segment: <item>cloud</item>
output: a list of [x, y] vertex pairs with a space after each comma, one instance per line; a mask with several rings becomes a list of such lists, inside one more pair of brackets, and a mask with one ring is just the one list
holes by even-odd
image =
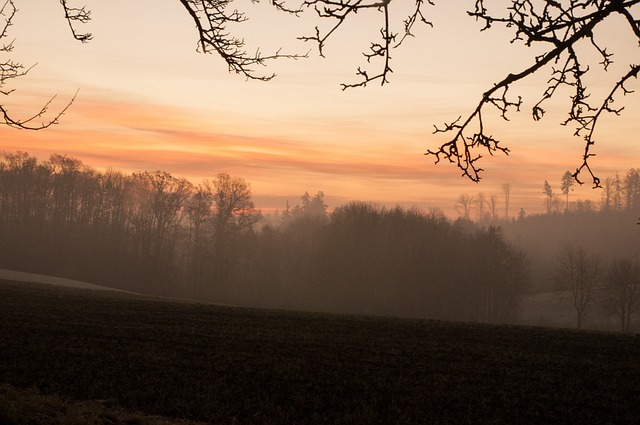
[[[433, 165], [434, 158], [422, 155], [430, 137], [416, 132], [382, 131], [373, 124], [369, 128], [360, 121], [341, 120], [338, 127], [333, 127], [330, 137], [315, 133], [322, 128], [290, 129], [275, 127], [267, 121], [251, 120], [240, 114], [223, 113], [214, 116], [170, 106], [136, 102], [117, 102], [102, 98], [78, 100], [59, 125], [45, 131], [33, 132], [0, 129], [0, 148], [9, 151], [24, 150], [45, 160], [51, 153], [69, 154], [98, 169], [111, 167], [125, 171], [153, 170], [160, 169], [185, 177], [196, 184], [223, 171], [242, 177], [252, 184], [254, 195], [267, 207], [282, 206], [282, 199], [290, 199], [294, 205], [303, 192], [322, 190], [334, 200], [372, 200], [390, 204], [415, 205], [425, 208], [439, 207], [452, 214], [454, 201], [460, 193], [500, 193], [501, 183], [512, 183], [512, 206], [518, 202], [530, 212], [541, 211], [541, 187], [545, 179], [556, 184], [565, 170], [578, 163], [580, 153], [575, 144], [569, 146], [564, 138], [533, 142], [531, 134], [524, 133], [522, 138], [509, 140], [512, 154], [482, 158], [483, 180], [478, 186], [460, 177], [460, 171], [450, 164]], [[616, 156], [612, 163], [627, 164], [630, 159]], [[580, 191], [582, 197], [598, 199], [599, 195]], [[307, 140], [299, 137], [305, 131], [314, 132]]]

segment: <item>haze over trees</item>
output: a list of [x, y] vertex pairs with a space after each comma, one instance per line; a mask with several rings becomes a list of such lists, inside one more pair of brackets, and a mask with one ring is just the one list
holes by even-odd
[[[570, 92], [566, 118], [561, 123], [575, 127], [575, 136], [582, 138], [584, 143], [582, 162], [571, 175], [581, 183], [581, 173], [586, 173], [596, 187], [601, 186], [601, 179], [594, 174], [589, 164], [600, 118], [607, 114], [619, 115], [624, 108], [613, 104], [623, 96], [633, 92], [628, 83], [637, 77], [640, 67], [632, 58], [622, 58], [628, 69], [613, 67], [615, 51], [598, 37], [606, 32], [605, 25], [615, 21], [630, 40], [640, 40], [639, 0], [572, 0], [563, 2], [512, 0], [498, 6], [478, 0], [466, 15], [482, 24], [481, 31], [490, 31], [499, 28], [511, 34], [511, 44], [536, 50], [535, 58], [522, 69], [516, 69], [489, 86], [475, 107], [455, 119], [435, 128], [435, 133], [449, 133], [450, 140], [425, 152], [438, 162], [442, 160], [455, 164], [465, 177], [478, 182], [483, 171], [479, 164], [483, 154], [507, 153], [511, 150], [493, 136], [487, 117], [492, 112], [507, 120], [510, 113], [519, 111], [524, 105], [522, 96], [512, 95], [514, 85], [538, 74], [544, 74], [547, 82], [542, 88], [542, 93], [531, 109], [532, 118], [537, 121], [544, 117], [549, 100], [562, 92]], [[291, 8], [281, 1], [269, 0], [276, 11], [296, 17], [307, 11], [316, 16], [317, 25], [298, 39], [315, 44], [319, 55], [323, 56], [328, 43], [340, 43], [341, 30], [356, 22], [355, 16], [366, 14], [380, 22], [380, 32], [373, 36], [368, 50], [363, 53], [367, 64], [357, 68], [358, 81], [342, 84], [343, 89], [363, 87], [371, 83], [387, 84], [391, 79], [393, 50], [406, 46], [406, 40], [415, 36], [428, 37], [428, 29], [439, 23], [429, 21], [430, 11], [437, 6], [434, 1], [417, 0], [412, 4], [401, 2], [309, 0]], [[244, 23], [247, 19], [242, 10], [233, 8], [233, 2], [228, 0], [180, 0], [180, 4], [193, 22], [200, 52], [218, 55], [228, 66], [229, 71], [250, 79], [269, 80], [275, 75], [258, 73], [256, 69], [274, 59], [306, 57], [308, 53], [287, 53], [280, 50], [265, 54], [258, 50], [253, 54], [247, 53], [244, 40], [227, 29], [229, 25]], [[47, 119], [48, 102], [28, 118], [15, 117], [3, 102], [0, 107], [4, 124], [19, 128], [42, 129], [58, 122], [68, 105]], [[83, 43], [91, 40], [93, 36], [81, 28], [91, 20], [91, 12], [83, 6], [63, 0], [61, 6], [73, 37]], [[1, 51], [6, 56], [14, 49], [8, 33], [17, 11], [14, 0], [6, 0], [0, 10], [3, 20], [0, 26]], [[0, 89], [5, 96], [12, 92], [6, 85], [30, 70], [7, 57], [3, 62], [3, 72], [0, 76]], [[604, 95], [594, 96], [588, 89], [595, 68], [615, 74], [608, 81], [599, 75], [592, 78], [610, 88]]]
[[249, 182], [223, 173], [198, 186], [163, 171], [133, 173], [128, 175], [112, 170], [98, 172], [77, 159], [54, 154], [45, 162], [21, 152], [0, 155], [0, 267], [60, 276], [146, 293], [206, 299], [219, 302], [267, 307], [466, 320], [488, 322], [516, 322], [520, 296], [527, 288], [529, 271], [526, 255], [505, 242], [498, 227], [481, 228], [469, 221], [451, 222], [439, 211], [424, 212], [416, 209], [388, 208], [365, 202], [354, 202], [339, 206], [328, 214], [323, 192], [302, 194], [297, 205], [261, 224], [261, 213], [254, 208]]
[[633, 261], [627, 258], [612, 261], [608, 267], [602, 301], [609, 312], [616, 316], [619, 322], [621, 332], [630, 332], [632, 319], [639, 310], [640, 306], [640, 265], [637, 259]]
[[581, 329], [588, 309], [594, 301], [594, 293], [600, 271], [600, 263], [598, 259], [588, 254], [584, 249], [580, 248], [576, 249], [572, 247], [568, 247], [558, 259], [557, 278], [560, 287], [569, 289], [572, 299], [573, 305], [576, 311], [577, 328]]
[[[578, 300], [565, 305], [580, 326], [599, 326], [628, 332], [638, 327], [637, 261], [640, 256], [635, 224], [638, 215], [634, 184], [637, 170], [630, 170], [619, 179], [620, 193], [604, 193], [600, 205], [574, 198], [567, 209], [509, 219], [498, 213], [506, 199], [498, 194], [481, 195], [485, 206], [481, 215], [476, 195], [463, 195], [468, 210], [460, 209], [461, 218], [453, 221], [437, 210], [391, 208], [368, 202], [352, 202], [328, 209], [323, 191], [302, 194], [295, 206], [264, 216], [253, 204], [250, 184], [241, 178], [222, 173], [197, 185], [163, 171], [126, 174], [112, 169], [100, 172], [74, 158], [55, 154], [44, 162], [23, 152], [0, 154], [0, 267], [66, 277], [146, 293], [203, 299], [246, 306], [438, 318], [490, 322], [530, 322], [522, 313], [524, 298], [552, 292], [554, 299]], [[581, 286], [564, 276], [581, 268], [559, 267], [559, 259], [567, 259], [563, 247], [570, 246], [602, 265], [596, 280]]]
[[[489, 31], [499, 27], [512, 34], [512, 44], [536, 50], [532, 63], [492, 83], [471, 112], [435, 128], [435, 132], [450, 135], [449, 141], [426, 152], [436, 160], [454, 163], [470, 180], [479, 181], [481, 174], [480, 160], [483, 154], [510, 151], [491, 134], [491, 110], [504, 120], [524, 106], [523, 98], [512, 94], [517, 83], [538, 74], [547, 77], [540, 96], [531, 109], [533, 120], [543, 119], [549, 101], [559, 93], [570, 93], [564, 125], [572, 126], [585, 145], [581, 165], [574, 171], [563, 174], [559, 192], [546, 180], [543, 189], [547, 214], [528, 216], [521, 207], [516, 220], [510, 219], [511, 185], [503, 185], [502, 200], [495, 194], [462, 194], [456, 203], [463, 219], [441, 225], [450, 233], [449, 244], [461, 244], [448, 257], [436, 257], [448, 249], [432, 254], [454, 274], [476, 267], [473, 276], [444, 276], [453, 280], [436, 291], [436, 279], [408, 251], [394, 265], [417, 268], [422, 274], [401, 280], [370, 271], [397, 254], [385, 251], [390, 245], [420, 245], [401, 228], [413, 226], [438, 241], [438, 213], [384, 208], [371, 204], [341, 206], [328, 215], [323, 193], [302, 195], [300, 204], [264, 226], [250, 198], [249, 185], [240, 178], [222, 174], [197, 186], [163, 171], [137, 173], [130, 176], [115, 171], [97, 172], [73, 158], [55, 154], [45, 163], [21, 153], [3, 155], [2, 230], [6, 264], [35, 267], [97, 282], [117, 282], [155, 293], [186, 294], [249, 303], [260, 293], [262, 304], [290, 301], [290, 306], [306, 306], [317, 300], [336, 307], [332, 296], [346, 290], [354, 311], [381, 311], [379, 299], [394, 300], [389, 281], [409, 295], [401, 303], [415, 295], [435, 304], [429, 314], [470, 318], [474, 320], [501, 321], [514, 310], [509, 288], [515, 279], [523, 290], [526, 272], [506, 273], [490, 258], [472, 266], [476, 251], [486, 245], [500, 253], [500, 242], [508, 246], [503, 254], [519, 270], [528, 268], [519, 248], [525, 247], [539, 288], [542, 274], [551, 274], [557, 251], [548, 249], [574, 243], [608, 263], [634, 261], [638, 249], [614, 223], [637, 215], [640, 204], [640, 173], [636, 169], [603, 180], [593, 174], [589, 164], [601, 116], [621, 114], [620, 97], [632, 93], [629, 83], [637, 77], [640, 65], [619, 58], [603, 39], [605, 23], [616, 22], [632, 41], [640, 39], [639, 0], [573, 0], [561, 2], [511, 0], [498, 6], [478, 0], [467, 14]], [[429, 13], [436, 2], [341, 2], [310, 0], [297, 9], [273, 0], [268, 4], [293, 18], [308, 10], [317, 17], [317, 26], [300, 39], [315, 46], [321, 56], [360, 13], [380, 20], [381, 28], [365, 53], [366, 66], [357, 68], [357, 81], [342, 84], [343, 90], [391, 82], [393, 49], [404, 48], [412, 36], [429, 37]], [[243, 24], [246, 16], [228, 0], [179, 1], [194, 24], [200, 52], [221, 56], [231, 71], [251, 79], [270, 80], [274, 74], [261, 74], [255, 70], [276, 58], [302, 58], [308, 54], [281, 52], [248, 54], [243, 40], [226, 30], [228, 24]], [[346, 268], [333, 253], [348, 242], [333, 234], [341, 216], [360, 215], [369, 225], [367, 232], [389, 234], [379, 251], [384, 253], [369, 270], [364, 259], [358, 277], [368, 276], [380, 286], [360, 285], [357, 279], [331, 287], [323, 286], [345, 278], [326, 279], [335, 269]], [[8, 58], [14, 47], [9, 34], [17, 12], [15, 0], [5, 0], [0, 11], [0, 50], [3, 56], [0, 92], [8, 99], [12, 80], [24, 76], [30, 69]], [[49, 112], [50, 102], [27, 117], [15, 117], [3, 101], [0, 105], [3, 123], [11, 127], [38, 130], [57, 123], [70, 105]], [[60, 3], [73, 38], [83, 43], [93, 37], [83, 29], [92, 16], [84, 6], [64, 0]], [[573, 179], [579, 181], [586, 172], [595, 186], [603, 186], [603, 200], [600, 208], [584, 200], [569, 201]], [[591, 77], [610, 88], [599, 95], [590, 92]], [[272, 283], [267, 292], [256, 277], [268, 276]], [[484, 275], [487, 265], [495, 267], [496, 276]], [[504, 201], [504, 221], [500, 221], [498, 205]], [[377, 246], [377, 239], [361, 246], [362, 250]], [[394, 242], [394, 232], [408, 238]], [[519, 241], [517, 250], [504, 241]], [[595, 68], [609, 72], [593, 77]], [[556, 193], [564, 194], [564, 215], [561, 200]], [[415, 308], [403, 305], [408, 315]], [[473, 303], [465, 297], [474, 293]], [[459, 253], [472, 256], [462, 260]]]
[[[637, 221], [640, 211], [637, 201], [639, 169], [633, 168], [604, 178], [600, 201], [570, 198], [567, 205], [567, 184], [559, 197], [555, 192], [552, 179], [544, 181], [538, 199], [545, 212], [541, 214], [520, 215], [516, 218], [506, 218], [506, 210], [496, 217], [486, 213], [480, 218], [477, 202], [471, 202], [466, 215], [478, 220], [479, 225], [500, 227], [507, 241], [527, 253], [531, 274], [530, 292], [525, 298], [538, 301], [533, 306], [525, 302], [523, 317], [529, 317], [529, 323], [559, 326], [576, 326], [580, 314], [580, 326], [597, 327], [628, 332], [637, 328], [639, 318], [635, 293], [634, 266], [640, 256]], [[592, 262], [600, 264], [599, 273], [589, 287], [582, 286], [573, 294], [568, 276], [560, 280], [559, 261], [566, 260], [568, 247], [573, 247], [574, 254], [585, 251]], [[457, 198], [455, 205], [461, 220], [465, 220], [465, 211], [459, 199], [476, 199], [478, 194], [466, 193]], [[507, 204], [504, 193], [492, 193], [499, 210]], [[556, 182], [560, 189], [571, 180], [565, 172]], [[549, 311], [542, 313], [530, 309], [546, 304]]]

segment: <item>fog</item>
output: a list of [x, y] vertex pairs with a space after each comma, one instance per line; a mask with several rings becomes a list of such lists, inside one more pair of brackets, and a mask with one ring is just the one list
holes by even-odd
[[[476, 223], [468, 218], [451, 220], [438, 211], [384, 207], [372, 202], [351, 202], [328, 212], [323, 192], [301, 194], [296, 204], [266, 218], [254, 207], [249, 183], [240, 178], [223, 174], [197, 185], [161, 171], [124, 174], [116, 171], [98, 172], [77, 159], [56, 155], [43, 162], [22, 152], [0, 156], [0, 268], [58, 276], [140, 293], [202, 300], [251, 307], [499, 323], [517, 323], [616, 329], [626, 313], [630, 318], [624, 331], [636, 331], [637, 299], [632, 296], [624, 314], [616, 301], [612, 275], [614, 260], [630, 260], [632, 285], [638, 286], [637, 261], [640, 255], [637, 220], [640, 196], [626, 189], [624, 202], [596, 206], [577, 202], [544, 214], [508, 220], [483, 216]], [[583, 320], [576, 323], [575, 284], [562, 278], [563, 260], [570, 247], [584, 251], [586, 259], [598, 264], [594, 281], [578, 289], [590, 295]]]

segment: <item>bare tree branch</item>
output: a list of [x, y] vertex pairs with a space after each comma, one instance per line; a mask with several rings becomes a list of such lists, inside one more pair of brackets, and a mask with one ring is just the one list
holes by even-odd
[[[267, 81], [273, 78], [276, 74], [262, 75], [255, 73], [254, 66], [265, 66], [268, 61], [279, 58], [297, 59], [308, 56], [305, 54], [284, 54], [279, 50], [269, 55], [264, 55], [258, 50], [255, 54], [251, 55], [244, 50], [245, 46], [244, 40], [232, 36], [227, 30], [227, 24], [244, 22], [248, 19], [244, 14], [236, 9], [227, 10], [232, 0], [179, 0], [191, 17], [196, 27], [199, 37], [199, 50], [203, 53], [211, 53], [218, 54], [227, 64], [230, 72], [244, 75], [248, 79]], [[296, 15], [300, 13], [301, 9], [287, 9], [281, 1], [271, 0], [270, 3], [278, 10]]]
[[58, 123], [61, 116], [64, 115], [75, 100], [77, 96], [77, 91], [70, 101], [60, 110], [56, 114], [52, 119], [45, 116], [49, 111], [50, 106], [57, 96], [54, 96], [35, 114], [29, 117], [21, 119], [14, 118], [9, 112], [4, 105], [0, 105], [0, 112], [4, 124], [10, 127], [29, 130], [39, 130], [47, 128]]
[[[381, 59], [382, 64], [375, 73], [361, 67], [357, 68], [356, 75], [361, 78], [358, 83], [340, 84], [343, 90], [350, 88], [363, 87], [372, 82], [379, 81], [381, 85], [388, 83], [389, 74], [393, 72], [390, 66], [392, 49], [399, 48], [407, 37], [413, 37], [413, 27], [417, 21], [427, 25], [432, 26], [422, 13], [425, 0], [415, 0], [415, 5], [412, 13], [402, 22], [403, 26], [402, 36], [397, 41], [399, 33], [392, 30], [391, 13], [391, 0], [308, 0], [303, 3], [304, 8], [314, 9], [318, 17], [335, 21], [327, 30], [323, 31], [316, 25], [314, 35], [299, 37], [300, 40], [317, 43], [320, 56], [324, 57], [324, 48], [329, 38], [333, 36], [342, 26], [346, 24], [349, 18], [362, 11], [373, 11], [380, 14], [382, 22], [379, 39], [370, 43], [369, 50], [363, 53], [368, 65], [376, 59]], [[428, 5], [435, 5], [431, 0], [426, 0]]]
[[[587, 171], [592, 179], [595, 188], [600, 186], [600, 181], [589, 165], [589, 158], [595, 155], [590, 150], [595, 143], [594, 132], [603, 111], [619, 115], [623, 108], [612, 109], [615, 94], [621, 91], [625, 94], [631, 93], [624, 85], [631, 77], [638, 78], [638, 65], [630, 65], [631, 69], [617, 81], [607, 98], [598, 107], [591, 101], [584, 78], [589, 71], [589, 66], [583, 66], [575, 47], [582, 41], [587, 41], [602, 59], [599, 63], [606, 72], [612, 63], [612, 54], [595, 40], [594, 29], [613, 14], [622, 14], [630, 25], [634, 36], [640, 41], [639, 20], [634, 17], [631, 10], [640, 0], [571, 0], [567, 2], [523, 0], [513, 0], [506, 16], [500, 16], [490, 13], [482, 0], [477, 0], [473, 11], [468, 12], [470, 16], [484, 22], [484, 30], [491, 29], [496, 23], [516, 30], [511, 42], [523, 42], [526, 46], [539, 45], [548, 45], [547, 51], [536, 58], [534, 63], [519, 73], [508, 75], [483, 94], [482, 98], [472, 113], [463, 122], [461, 117], [441, 129], [436, 127], [435, 132], [453, 132], [452, 138], [435, 150], [428, 150], [426, 155], [436, 156], [436, 163], [445, 158], [459, 167], [464, 175], [474, 181], [479, 182], [481, 169], [476, 162], [483, 156], [476, 149], [484, 150], [492, 154], [498, 151], [508, 154], [510, 149], [499, 145], [499, 141], [487, 133], [483, 122], [482, 111], [487, 106], [495, 107], [503, 119], [508, 120], [507, 113], [510, 109], [520, 110], [522, 99], [510, 100], [506, 95], [512, 85], [538, 72], [547, 65], [561, 63], [561, 67], [552, 67], [549, 83], [541, 98], [532, 108], [533, 120], [540, 120], [544, 115], [543, 103], [554, 95], [559, 87], [566, 86], [573, 90], [568, 116], [563, 125], [576, 124], [575, 136], [584, 136], [585, 150], [582, 165], [572, 174], [577, 182], [583, 183], [579, 178], [581, 171]], [[466, 136], [469, 131], [472, 135]]]
[[91, 12], [84, 6], [77, 8], [69, 6], [67, 0], [59, 0], [65, 12], [65, 18], [67, 21], [70, 29], [75, 39], [84, 43], [89, 41], [93, 38], [91, 33], [82, 33], [77, 31], [75, 25], [76, 23], [85, 24], [91, 20]]
[[616, 109], [611, 106], [614, 101], [614, 95], [620, 91], [625, 95], [629, 94], [634, 92], [624, 87], [627, 81], [632, 78], [637, 78], [640, 71], [640, 65], [632, 65], [628, 73], [623, 76], [616, 84], [600, 107], [596, 109], [588, 109], [592, 113], [588, 115], [583, 114], [570, 119], [580, 124], [575, 133], [577, 137], [584, 133], [585, 147], [582, 164], [572, 175], [578, 183], [583, 184], [579, 177], [580, 173], [584, 170], [588, 172], [592, 179], [594, 187], [601, 187], [599, 178], [593, 172], [588, 162], [591, 157], [596, 156], [589, 151], [595, 143], [594, 134], [598, 120], [604, 111], [618, 115], [623, 111], [624, 107]]
[[[422, 7], [425, 0], [416, 0], [415, 9], [413, 13], [404, 21], [404, 33], [402, 37], [398, 43], [395, 47], [399, 47], [404, 41], [408, 37], [415, 37], [412, 31], [414, 26], [416, 22], [420, 22], [428, 26], [433, 27], [433, 24], [427, 20], [422, 12]], [[428, 0], [429, 5], [434, 5], [433, 1]]]
[[[38, 130], [46, 128], [58, 123], [59, 119], [67, 110], [75, 99], [75, 95], [53, 118], [46, 117], [50, 106], [55, 98], [55, 96], [50, 99], [38, 112], [26, 118], [18, 118], [9, 112], [8, 108], [4, 103], [0, 104], [0, 124], [15, 128], [22, 129]], [[0, 9], [0, 53], [7, 55], [13, 51], [14, 45], [13, 41], [4, 43], [8, 36], [9, 29], [17, 12], [17, 9], [13, 0], [7, 0]], [[0, 95], [7, 96], [12, 94], [15, 90], [6, 88], [7, 83], [19, 77], [26, 75], [34, 66], [27, 68], [22, 64], [7, 58], [0, 65]]]

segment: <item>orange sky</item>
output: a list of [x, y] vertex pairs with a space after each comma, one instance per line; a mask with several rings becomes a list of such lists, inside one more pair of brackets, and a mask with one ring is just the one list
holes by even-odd
[[[402, 51], [395, 52], [391, 85], [341, 92], [339, 83], [352, 80], [362, 45], [343, 44], [347, 36], [357, 34], [364, 39], [367, 20], [334, 39], [327, 52], [329, 59], [319, 59], [312, 50], [310, 59], [273, 64], [278, 77], [269, 83], [248, 81], [227, 73], [225, 64], [215, 57], [196, 54], [193, 28], [176, 0], [85, 2], [94, 13], [88, 28], [96, 38], [85, 46], [72, 40], [57, 2], [33, 0], [23, 2], [11, 35], [16, 37], [15, 59], [28, 64], [38, 62], [38, 67], [14, 86], [19, 90], [4, 100], [10, 111], [25, 112], [57, 93], [59, 98], [53, 109], [60, 107], [79, 89], [78, 97], [58, 126], [38, 133], [0, 128], [0, 150], [24, 150], [45, 160], [53, 152], [72, 155], [97, 168], [112, 167], [126, 171], [163, 169], [197, 183], [224, 171], [250, 181], [258, 208], [284, 208], [286, 200], [295, 205], [303, 191], [325, 191], [330, 208], [354, 199], [425, 208], [440, 207], [455, 217], [452, 204], [460, 193], [499, 193], [502, 182], [512, 184], [511, 210], [541, 211], [544, 179], [557, 188], [563, 171], [576, 169], [583, 149], [580, 139], [572, 137], [573, 129], [559, 126], [567, 98], [560, 98], [550, 105], [550, 114], [541, 122], [534, 124], [526, 110], [505, 123], [492, 118], [494, 133], [513, 151], [510, 156], [485, 157], [483, 180], [479, 185], [461, 178], [459, 170], [446, 164], [436, 165], [422, 153], [445, 140], [432, 134], [433, 124], [439, 125], [473, 109], [483, 91], [510, 71], [516, 71], [529, 62], [534, 53], [511, 46], [503, 32], [479, 34], [477, 24], [460, 13], [460, 6], [438, 5], [434, 12], [435, 30], [420, 30]], [[627, 109], [621, 118], [606, 118], [599, 131], [593, 166], [602, 178], [640, 165], [640, 149], [635, 139], [639, 129], [640, 99], [628, 95], [624, 100]], [[305, 51], [310, 47], [294, 42], [302, 24], [263, 27], [266, 15], [256, 15], [252, 29], [268, 47], [284, 39], [286, 49]], [[546, 75], [518, 87], [529, 106], [542, 91]], [[586, 185], [575, 190], [574, 197], [599, 199], [600, 194]], [[605, 87], [598, 78], [592, 91], [596, 94]], [[623, 43], [621, 48], [625, 54], [631, 49]]]

